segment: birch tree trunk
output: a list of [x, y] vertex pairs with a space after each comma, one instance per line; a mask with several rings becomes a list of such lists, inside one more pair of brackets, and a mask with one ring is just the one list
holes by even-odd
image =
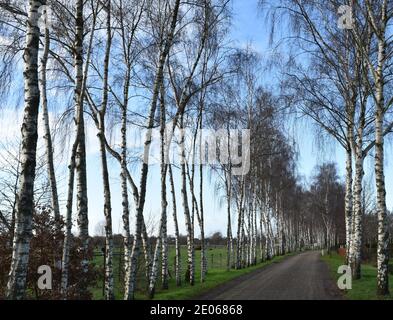
[[253, 213], [252, 215], [253, 210], [251, 196], [252, 191], [251, 190], [249, 197], [250, 198], [248, 202], [248, 215], [247, 219], [248, 229], [248, 241], [247, 260], [247, 267], [251, 266], [252, 262], [253, 239], [253, 228], [252, 230], [253, 222]]
[[[204, 282], [206, 277], [207, 271], [207, 264], [206, 245], [204, 223], [204, 214], [203, 191], [203, 185], [204, 181], [203, 176], [203, 166], [202, 137], [204, 104], [205, 94], [204, 89], [201, 93], [199, 104], [199, 111], [197, 125], [197, 129], [195, 133], [195, 136], [193, 156], [195, 157], [196, 149], [196, 142], [199, 128], [199, 191], [199, 222], [201, 241], [201, 282]], [[202, 81], [204, 83], [204, 76]], [[193, 166], [196, 165], [194, 161]]]
[[49, 29], [46, 25], [44, 31], [43, 52], [40, 61], [41, 68], [40, 73], [40, 78], [39, 82], [40, 86], [40, 94], [42, 110], [42, 115], [44, 130], [44, 138], [46, 145], [46, 155], [48, 175], [50, 184], [51, 192], [51, 197], [52, 207], [56, 221], [60, 220], [60, 213], [58, 195], [56, 178], [54, 166], [53, 151], [54, 153], [50, 126], [47, 96], [47, 65], [49, 52], [50, 42], [49, 33]]
[[130, 279], [130, 266], [131, 244], [132, 246], [131, 239], [130, 229], [129, 208], [128, 189], [127, 182], [127, 110], [128, 100], [129, 86], [130, 78], [129, 71], [127, 71], [124, 88], [124, 100], [122, 108], [121, 131], [121, 179], [122, 201], [122, 215], [124, 234], [124, 254], [125, 278], [125, 292], [127, 292], [129, 285], [126, 279]]
[[[143, 215], [140, 219], [140, 226], [138, 250], [140, 250], [140, 245], [142, 242], [144, 256], [145, 260], [145, 274], [147, 283], [149, 283], [151, 271], [151, 260], [152, 260], [149, 242], [146, 226], [144, 220]], [[129, 171], [126, 165], [122, 167], [126, 175], [126, 181], [130, 184], [135, 204], [138, 205], [139, 201], [139, 191], [135, 184]], [[128, 293], [132, 288], [132, 282], [129, 282], [132, 280], [131, 267], [131, 258], [135, 242], [129, 250], [129, 272], [126, 272], [125, 277], [125, 294], [124, 299], [127, 299]], [[105, 141], [107, 151], [121, 164], [122, 162], [122, 156], [110, 147], [107, 141]], [[131, 241], [131, 235], [130, 237], [130, 243]]]
[[25, 92], [24, 101], [25, 101], [23, 122], [21, 131], [22, 135], [21, 160], [21, 172], [18, 196], [14, 236], [13, 243], [12, 258], [7, 287], [7, 295], [8, 299], [21, 299], [25, 298], [26, 281], [32, 232], [32, 219], [34, 208], [34, 186], [36, 163], [36, 154], [38, 134], [38, 129], [37, 125], [40, 99], [38, 77], [38, 55], [40, 31], [38, 25], [38, 11], [41, 6], [46, 4], [46, 0], [30, 0], [27, 22], [26, 39], [24, 53], [24, 84]]
[[103, 116], [101, 116], [100, 125], [100, 131], [98, 135], [100, 142], [100, 153], [101, 157], [102, 173], [104, 193], [104, 204], [105, 226], [105, 300], [114, 300], [114, 290], [113, 267], [113, 237], [112, 228], [111, 205], [111, 195], [109, 177], [107, 160], [106, 153], [105, 143], [103, 137], [105, 129], [105, 121]]
[[264, 254], [263, 238], [264, 236], [263, 229], [263, 206], [260, 210], [260, 214], [259, 225], [260, 231], [259, 235], [260, 239], [259, 243], [260, 245], [260, 262], [264, 262], [265, 255]]
[[[359, 150], [359, 146], [356, 146], [355, 163], [355, 176], [354, 183], [353, 204], [352, 233], [352, 239], [350, 248], [352, 252], [350, 254], [350, 263], [352, 274], [354, 279], [360, 279], [361, 275], [361, 258], [363, 221], [362, 208], [362, 184], [364, 173], [363, 166], [364, 160], [362, 150]], [[363, 145], [359, 141], [358, 144]]]
[[194, 252], [193, 225], [188, 203], [187, 186], [186, 166], [185, 143], [185, 139], [183, 130], [184, 128], [184, 114], [182, 113], [180, 117], [181, 140], [181, 149], [182, 147], [181, 156], [181, 174], [182, 182], [181, 187], [182, 201], [185, 219], [187, 234], [187, 265], [188, 267], [186, 275], [186, 280], [192, 285], [194, 285], [195, 275]]
[[[129, 174], [127, 167], [128, 158], [127, 155], [127, 115], [129, 100], [129, 91], [130, 87], [133, 56], [132, 47], [134, 44], [135, 37], [145, 9], [145, 2], [141, 3], [137, 2], [136, 7], [132, 9], [135, 14], [131, 22], [132, 24], [131, 33], [127, 32], [130, 22], [124, 14], [125, 10], [123, 5], [123, 1], [120, 1], [118, 8], [120, 13], [119, 18], [121, 40], [125, 69], [126, 67], [123, 89], [123, 102], [121, 106], [120, 105], [122, 114], [121, 119], [121, 152], [118, 160], [120, 160], [121, 172], [122, 208], [122, 215], [124, 234], [123, 233], [124, 249], [124, 270], [125, 296], [130, 284], [127, 279], [130, 279], [130, 259], [132, 247], [130, 228], [128, 188], [127, 181]], [[134, 195], [136, 205], [139, 197], [137, 188], [132, 179], [130, 179], [132, 191]]]
[[[349, 132], [348, 136], [350, 139], [351, 148], [354, 153], [355, 163], [355, 171], [353, 191], [353, 212], [352, 212], [350, 249], [349, 258], [349, 264], [351, 267], [353, 278], [358, 280], [361, 276], [361, 256], [362, 246], [363, 220], [362, 197], [364, 170], [364, 160], [366, 153], [363, 149], [363, 139], [365, 125], [366, 105], [365, 101], [361, 101], [360, 106], [358, 124], [356, 132], [357, 136], [355, 140], [353, 131]], [[355, 93], [354, 95], [350, 113], [352, 117], [351, 120], [352, 122], [356, 103]]]
[[[201, 160], [199, 167], [200, 178], [199, 185], [199, 212], [200, 218], [199, 225], [200, 223], [201, 245], [201, 282], [204, 282], [206, 277], [207, 271], [207, 266], [206, 243], [205, 237], [204, 220], [204, 214], [203, 191], [203, 165]], [[202, 136], [202, 116], [203, 105], [201, 108], [200, 131], [200, 135]], [[202, 137], [200, 140], [202, 141]]]
[[258, 250], [257, 245], [258, 231], [257, 212], [256, 193], [254, 193], [254, 219], [253, 217], [254, 223], [254, 241], [253, 260], [253, 265], [256, 265], [257, 263], [257, 254]]
[[345, 189], [345, 216], [346, 238], [346, 263], [348, 264], [350, 259], [349, 256], [351, 251], [350, 249], [351, 245], [352, 231], [352, 210], [353, 206], [352, 201], [352, 181], [353, 183], [352, 174], [352, 149], [348, 147], [349, 148], [346, 153], [346, 166]]
[[231, 212], [231, 200], [232, 202], [231, 195], [232, 194], [231, 187], [232, 189], [231, 182], [231, 175], [229, 171], [228, 174], [225, 172], [226, 177], [225, 180], [226, 189], [227, 211], [227, 271], [229, 271], [232, 267], [233, 244], [232, 233]]
[[224, 169], [225, 179], [226, 194], [227, 206], [227, 268], [228, 272], [234, 265], [233, 252], [233, 242], [232, 227], [231, 216], [232, 194], [232, 174], [231, 151], [231, 145], [229, 125], [229, 120], [227, 126], [227, 142], [228, 164], [227, 173]]
[[104, 63], [103, 88], [102, 105], [98, 115], [99, 117], [99, 131], [98, 136], [100, 145], [100, 149], [102, 172], [104, 195], [105, 234], [105, 294], [106, 300], [113, 300], [114, 298], [113, 258], [113, 244], [112, 221], [111, 196], [110, 184], [106, 151], [105, 127], [105, 119], [108, 102], [108, 81], [111, 46], [112, 39], [111, 30], [111, 0], [107, 0], [105, 5], [107, 13], [106, 30], [106, 45]]
[[145, 264], [145, 272], [147, 284], [149, 283], [152, 269], [153, 258], [152, 254], [150, 241], [147, 232], [146, 223], [145, 225], [144, 217], [142, 217], [142, 223], [141, 221], [142, 227], [142, 247], [144, 256]]
[[158, 274], [158, 267], [160, 252], [160, 248], [162, 252], [162, 285], [163, 289], [168, 289], [168, 254], [167, 231], [167, 206], [166, 183], [167, 166], [166, 145], [166, 121], [165, 112], [166, 114], [164, 96], [165, 93], [163, 83], [160, 90], [161, 94], [160, 109], [160, 153], [161, 185], [161, 217], [159, 227], [159, 233], [157, 239], [149, 285], [149, 296], [151, 300], [154, 296]]
[[149, 298], [152, 299], [154, 298], [156, 282], [157, 281], [158, 273], [159, 255], [160, 257], [162, 242], [162, 224], [160, 221], [159, 232], [159, 233], [157, 237], [152, 266], [151, 272], [150, 274], [148, 292]]
[[[269, 193], [270, 192], [266, 191], [265, 200], [265, 217], [266, 229], [265, 227], [266, 233], [266, 246], [265, 244], [266, 250], [266, 260], [270, 260], [272, 259], [274, 255], [273, 240], [273, 236], [272, 232], [270, 208], [269, 204], [270, 202]], [[270, 189], [270, 185], [266, 186]]]
[[243, 203], [244, 193], [244, 184], [243, 177], [242, 177], [240, 197], [238, 205], [238, 220], [237, 237], [237, 241], [236, 246], [237, 244], [236, 253], [236, 266], [237, 270], [242, 268], [243, 250], [243, 238], [244, 238], [243, 234], [244, 217], [243, 219], [244, 213]]
[[146, 128], [147, 128], [147, 132], [145, 140], [144, 151], [144, 161], [142, 165], [141, 174], [139, 197], [136, 212], [136, 220], [135, 237], [131, 257], [131, 261], [130, 279], [126, 280], [130, 283], [125, 299], [129, 300], [134, 298], [134, 294], [136, 283], [136, 269], [140, 251], [140, 247], [143, 219], [143, 212], [146, 194], [146, 187], [148, 171], [148, 160], [151, 143], [151, 130], [154, 124], [154, 118], [156, 111], [159, 91], [163, 81], [163, 74], [164, 68], [172, 43], [177, 23], [180, 4], [180, 0], [176, 0], [172, 14], [172, 18], [169, 32], [166, 39], [164, 39], [164, 47], [160, 55], [155, 81], [153, 87], [153, 95]]
[[[196, 142], [198, 134], [199, 124], [201, 120], [202, 113], [200, 111], [198, 116], [197, 127], [193, 136], [193, 149], [191, 169], [191, 175], [188, 164], [186, 164], [187, 174], [192, 201], [192, 226], [191, 228], [193, 233], [192, 238], [194, 240], [194, 217], [196, 212], [197, 219], [200, 228], [201, 242], [201, 261], [200, 259], [201, 267], [201, 282], [205, 281], [207, 262], [206, 264], [205, 249], [204, 223], [203, 216], [203, 212], [199, 211], [202, 209], [203, 210], [203, 172], [202, 163], [200, 166], [200, 186], [199, 184], [200, 192], [199, 204], [195, 194], [194, 186], [195, 170]], [[185, 155], [185, 154], [181, 156], [185, 159]], [[182, 148], [184, 142], [182, 140]], [[202, 205], [201, 208], [198, 204]], [[202, 131], [199, 132], [202, 133]]]
[[377, 194], [378, 227], [378, 244], [377, 259], [378, 273], [377, 277], [378, 287], [377, 293], [384, 296], [389, 294], [389, 274], [388, 270], [389, 262], [389, 239], [388, 224], [386, 208], [386, 196], [384, 172], [384, 146], [382, 128], [383, 124], [383, 116], [381, 116], [381, 110], [378, 110], [376, 116], [376, 135], [375, 158], [375, 170]]
[[389, 256], [389, 237], [387, 216], [386, 199], [385, 179], [384, 172], [384, 130], [383, 126], [384, 122], [385, 105], [384, 88], [385, 82], [384, 69], [384, 65], [386, 57], [386, 41], [385, 37], [387, 16], [387, 3], [385, 0], [382, 8], [381, 27], [378, 43], [378, 65], [376, 75], [376, 102], [375, 125], [375, 172], [376, 182], [378, 225], [378, 240], [377, 263], [378, 270], [377, 279], [377, 294], [384, 296], [389, 294], [389, 274], [388, 270]]
[[[40, 77], [39, 81], [40, 91], [40, 95], [42, 110], [42, 115], [44, 134], [43, 138], [44, 138], [46, 146], [46, 156], [48, 177], [50, 186], [51, 196], [51, 204], [54, 215], [56, 227], [58, 231], [61, 231], [60, 222], [60, 211], [56, 177], [54, 163], [54, 156], [53, 158], [54, 151], [50, 126], [50, 122], [47, 97], [47, 67], [50, 45], [49, 29], [47, 25], [48, 21], [47, 11], [43, 12], [45, 24], [44, 28], [43, 51], [40, 61]], [[57, 266], [61, 258], [56, 254], [53, 262]], [[53, 238], [54, 242], [56, 242], [56, 247], [61, 244], [57, 236]]]
[[[93, 13], [92, 30], [90, 36], [87, 54], [85, 67], [83, 71], [82, 79], [80, 81], [75, 81], [74, 103], [75, 105], [75, 119], [76, 128], [75, 139], [72, 147], [70, 160], [68, 168], [69, 173], [66, 212], [65, 237], [64, 237], [62, 261], [61, 288], [61, 294], [63, 299], [67, 299], [67, 295], [69, 272], [69, 263], [70, 259], [69, 255], [72, 235], [71, 231], [72, 229], [72, 216], [73, 202], [75, 178], [75, 174], [77, 162], [77, 152], [80, 141], [80, 132], [85, 127], [78, 122], [78, 105], [83, 105], [85, 91], [90, 58], [94, 34], [94, 30], [96, 22], [96, 15]], [[78, 74], [81, 65], [76, 68], [76, 74]], [[87, 292], [82, 291], [80, 295], [84, 294]], [[79, 87], [80, 85], [80, 89], [76, 89]]]
[[84, 9], [84, 4], [83, 0], [76, 0], [76, 6], [75, 11], [76, 17], [75, 41], [74, 56], [75, 82], [75, 92], [74, 96], [75, 102], [75, 107], [76, 137], [79, 141], [76, 153], [76, 165], [75, 165], [77, 185], [77, 200], [76, 198], [79, 236], [81, 242], [80, 249], [83, 258], [81, 264], [82, 270], [84, 274], [78, 283], [78, 290], [81, 297], [85, 297], [89, 295], [86, 281], [89, 264], [88, 258], [89, 238], [88, 224], [89, 226], [88, 215], [87, 178], [86, 165], [85, 127], [84, 122], [83, 93], [83, 49], [84, 27], [84, 19], [83, 15]]
[[181, 254], [180, 241], [179, 237], [180, 237], [177, 217], [177, 213], [176, 196], [174, 183], [173, 176], [172, 167], [169, 163], [169, 174], [171, 190], [172, 198], [172, 208], [174, 224], [175, 232], [175, 270], [176, 284], [177, 286], [181, 286]]
[[162, 218], [162, 270], [161, 274], [162, 278], [162, 288], [167, 291], [168, 287], [169, 278], [168, 258], [168, 248], [167, 225], [167, 211], [168, 201], [167, 203], [166, 181], [168, 165], [167, 163], [166, 146], [167, 137], [166, 132], [166, 119], [165, 96], [165, 90], [164, 85], [161, 85], [161, 106], [160, 110], [161, 116], [160, 120], [161, 149], [161, 196]]
[[69, 166], [68, 191], [67, 196], [66, 214], [65, 229], [65, 233], [63, 245], [62, 265], [61, 284], [61, 294], [63, 299], [67, 299], [67, 295], [69, 272], [69, 266], [70, 256], [69, 256], [71, 244], [72, 230], [72, 206], [73, 202], [75, 174], [76, 154], [76, 144], [71, 155], [71, 158]]

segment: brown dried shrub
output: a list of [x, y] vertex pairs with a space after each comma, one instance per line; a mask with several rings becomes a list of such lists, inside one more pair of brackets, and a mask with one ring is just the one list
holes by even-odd
[[[57, 221], [53, 216], [51, 208], [46, 207], [36, 208], [33, 220], [32, 237], [30, 247], [29, 265], [28, 269], [26, 299], [49, 300], [56, 300], [62, 298], [60, 294], [61, 274], [61, 265], [64, 236], [64, 221], [62, 217]], [[80, 288], [81, 284], [91, 287], [95, 285], [97, 278], [97, 271], [94, 265], [90, 263], [87, 275], [83, 275], [81, 268], [82, 255], [79, 250], [80, 239], [73, 237], [71, 242], [70, 255], [69, 286], [67, 299], [81, 299], [86, 300], [92, 298], [91, 293], [87, 292], [81, 294]], [[12, 243], [10, 233], [3, 232], [0, 236], [0, 299], [4, 299], [6, 295], [6, 287], [12, 252]], [[38, 268], [43, 265], [50, 266], [52, 273], [52, 290], [40, 290], [37, 285], [37, 281], [42, 274], [38, 274]], [[88, 259], [92, 261], [94, 247], [90, 246]]]

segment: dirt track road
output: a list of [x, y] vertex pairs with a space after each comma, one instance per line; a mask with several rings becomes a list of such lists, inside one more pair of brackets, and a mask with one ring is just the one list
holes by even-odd
[[320, 259], [320, 252], [307, 252], [287, 258], [281, 262], [272, 264], [252, 273], [233, 280], [212, 290], [208, 293], [200, 297], [201, 300], [338, 300], [342, 298], [337, 286], [331, 278], [329, 274], [328, 266]]

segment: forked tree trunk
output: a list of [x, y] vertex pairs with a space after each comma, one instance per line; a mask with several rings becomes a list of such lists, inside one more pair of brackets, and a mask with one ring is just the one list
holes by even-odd
[[38, 1], [30, 0], [27, 22], [26, 39], [24, 53], [24, 80], [25, 94], [24, 98], [25, 104], [22, 128], [21, 167], [21, 173], [16, 210], [16, 218], [13, 245], [11, 266], [8, 279], [7, 288], [7, 297], [10, 299], [23, 299], [25, 295], [30, 246], [30, 242], [32, 234], [32, 218], [34, 210], [34, 185], [36, 165], [36, 154], [38, 134], [38, 129], [37, 125], [40, 99], [38, 77], [38, 55], [40, 31], [38, 25], [38, 11], [39, 7], [46, 4], [45, 0]]
[[143, 231], [143, 212], [146, 194], [146, 187], [148, 171], [148, 161], [152, 137], [151, 136], [151, 131], [153, 127], [159, 93], [163, 80], [164, 67], [172, 44], [177, 23], [180, 4], [180, 0], [176, 0], [172, 14], [170, 29], [166, 39], [164, 39], [164, 47], [160, 55], [155, 81], [153, 87], [153, 95], [146, 126], [147, 131], [144, 148], [144, 161], [142, 165], [141, 174], [139, 197], [136, 210], [136, 219], [135, 238], [131, 255], [131, 268], [129, 278], [128, 280], [130, 284], [124, 299], [133, 299], [136, 285], [136, 276], [137, 266], [140, 250], [141, 235]]
[[[151, 261], [152, 259], [150, 249], [149, 241], [143, 215], [142, 216], [139, 222], [140, 226], [139, 233], [138, 232], [139, 238], [138, 249], [140, 252], [140, 246], [142, 242], [144, 256], [145, 260], [145, 274], [148, 285], [149, 281], [151, 272]], [[125, 292], [124, 299], [128, 299], [129, 294], [130, 290], [133, 290], [135, 284], [131, 280], [133, 279], [132, 275], [131, 262], [131, 257], [133, 253], [135, 241], [132, 246], [129, 250], [129, 272], [125, 272]], [[134, 182], [126, 165], [121, 168], [125, 173], [126, 179], [130, 184], [135, 204], [138, 205], [139, 201], [139, 191]], [[110, 146], [107, 142], [105, 142], [107, 151], [121, 164], [122, 162], [122, 156], [115, 151]], [[134, 241], [138, 240], [135, 237]], [[131, 241], [131, 235], [130, 237], [130, 243]], [[138, 225], [138, 219], [137, 222]]]

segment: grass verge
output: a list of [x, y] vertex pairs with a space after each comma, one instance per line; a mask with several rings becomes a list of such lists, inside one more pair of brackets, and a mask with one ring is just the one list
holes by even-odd
[[[388, 297], [381, 297], [377, 296], [376, 292], [377, 286], [377, 268], [371, 265], [367, 264], [362, 264], [362, 278], [358, 280], [354, 280], [352, 283], [352, 290], [343, 291], [344, 295], [347, 299], [354, 300], [393, 300], [393, 296], [391, 295]], [[332, 278], [337, 281], [341, 275], [336, 272], [340, 266], [345, 264], [344, 258], [336, 253], [332, 253], [331, 255], [326, 255], [321, 258], [328, 264]], [[393, 292], [393, 276], [390, 274], [389, 280], [390, 288], [390, 292]]]

